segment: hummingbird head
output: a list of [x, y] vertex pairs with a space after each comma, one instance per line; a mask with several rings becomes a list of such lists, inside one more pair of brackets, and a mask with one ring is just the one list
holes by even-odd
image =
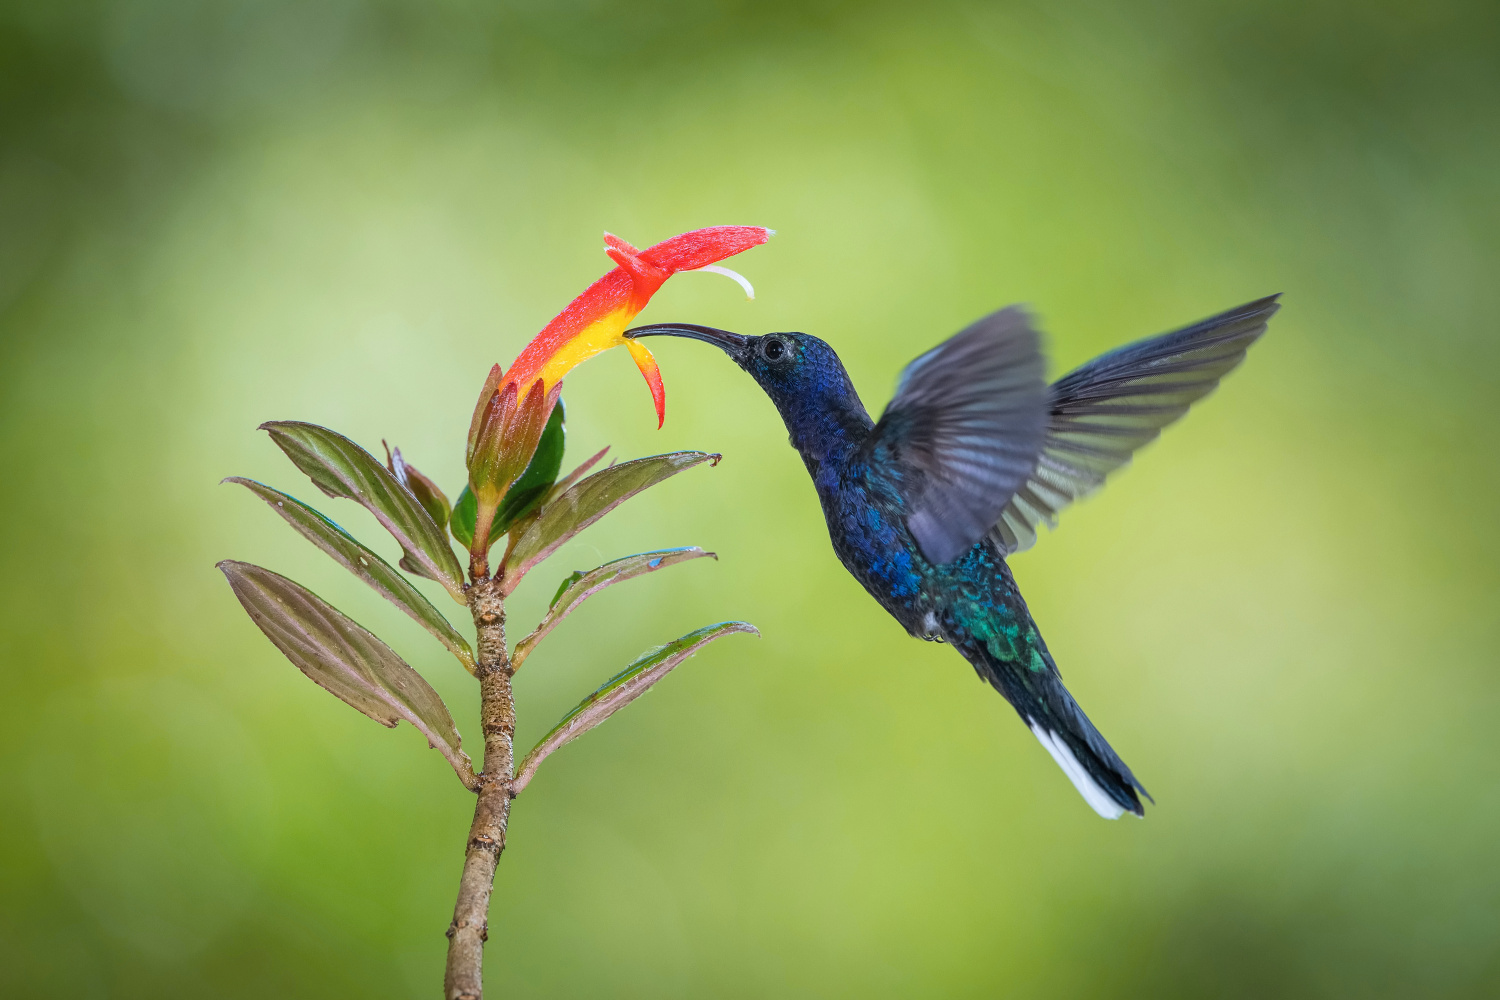
[[744, 370], [753, 377], [786, 417], [809, 404], [827, 404], [857, 398], [839, 357], [827, 343], [812, 335], [795, 332], [770, 333], [760, 336], [746, 336], [715, 328], [689, 324], [658, 324], [634, 328], [624, 333], [627, 340], [650, 336], [673, 336], [700, 340], [719, 347]]

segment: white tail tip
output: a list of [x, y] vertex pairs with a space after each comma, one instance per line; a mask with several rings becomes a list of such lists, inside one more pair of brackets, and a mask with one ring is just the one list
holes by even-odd
[[1067, 745], [1056, 733], [1043, 729], [1039, 724], [1032, 724], [1031, 729], [1043, 746], [1067, 775], [1091, 807], [1103, 818], [1113, 820], [1122, 816], [1125, 810], [1108, 795], [1087, 772]]

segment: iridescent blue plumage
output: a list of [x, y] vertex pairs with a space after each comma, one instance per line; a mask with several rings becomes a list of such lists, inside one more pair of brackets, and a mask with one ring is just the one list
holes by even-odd
[[627, 336], [675, 335], [715, 342], [757, 380], [778, 409], [815, 485], [835, 552], [852, 575], [911, 635], [949, 643], [1008, 700], [1095, 810], [1111, 819], [1127, 811], [1141, 815], [1143, 788], [1069, 695], [1004, 559], [1035, 539], [1035, 526], [1102, 483], [1103, 478], [1213, 387], [1239, 361], [1277, 307], [1271, 296], [1190, 327], [1119, 349], [1046, 386], [1038, 337], [1024, 311], [1012, 307], [986, 317], [910, 364], [879, 422], [871, 420], [833, 349], [817, 337], [795, 332], [746, 337], [711, 328], [672, 324], [638, 328]]

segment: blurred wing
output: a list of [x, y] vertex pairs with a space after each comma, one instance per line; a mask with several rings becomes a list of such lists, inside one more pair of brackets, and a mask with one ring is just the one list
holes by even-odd
[[980, 320], [912, 362], [903, 373], [895, 395], [874, 430], [871, 447], [878, 453], [875, 465], [899, 481], [911, 506], [906, 523], [925, 555], [933, 564], [951, 562], [983, 538], [1000, 517], [1008, 500], [1034, 469], [1046, 425], [1046, 389], [1038, 335], [1024, 310], [1013, 306]]
[[1027, 549], [1035, 542], [1040, 522], [1054, 528], [1057, 515], [1069, 503], [1098, 489], [1109, 474], [1130, 461], [1133, 453], [1215, 388], [1221, 378], [1241, 362], [1249, 346], [1266, 331], [1268, 319], [1278, 310], [1277, 296], [1270, 296], [1205, 320], [1187, 328], [1119, 348], [1076, 369], [1051, 386], [1049, 393], [1050, 418], [1037, 466], [1027, 481], [1016, 491], [995, 526], [994, 538], [1005, 554]]

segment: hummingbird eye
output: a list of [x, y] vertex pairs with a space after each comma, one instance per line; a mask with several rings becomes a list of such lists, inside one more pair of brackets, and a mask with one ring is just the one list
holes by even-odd
[[762, 355], [768, 360], [773, 361], [781, 360], [787, 354], [787, 345], [782, 340], [773, 337], [762, 340], [761, 351]]

